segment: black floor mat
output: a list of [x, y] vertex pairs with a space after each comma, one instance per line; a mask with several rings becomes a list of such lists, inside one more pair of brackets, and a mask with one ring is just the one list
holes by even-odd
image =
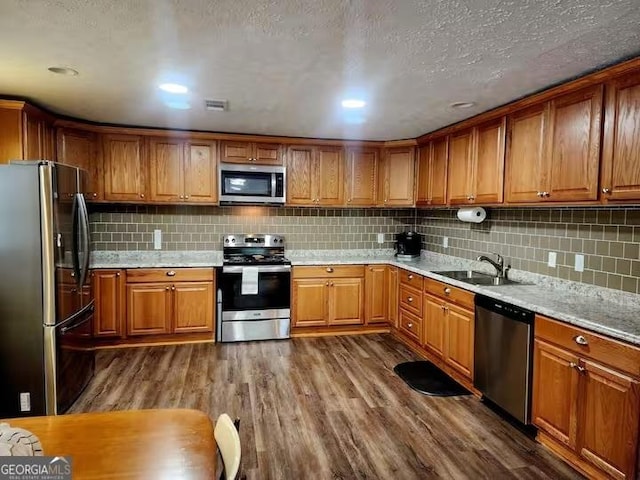
[[436, 366], [430, 362], [426, 361], [415, 361], [398, 364], [394, 368], [395, 373], [407, 383], [413, 389], [424, 394], [434, 396], [445, 396], [468, 395], [470, 392], [448, 376]]

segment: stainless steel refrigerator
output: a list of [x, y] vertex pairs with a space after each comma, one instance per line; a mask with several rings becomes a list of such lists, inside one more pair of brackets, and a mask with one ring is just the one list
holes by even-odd
[[89, 280], [89, 261], [90, 249], [88, 215], [84, 198], [85, 172], [76, 168], [45, 161], [11, 163], [0, 167], [0, 331], [0, 418], [64, 413], [87, 385], [94, 373], [95, 357], [92, 341], [92, 331], [94, 303]]

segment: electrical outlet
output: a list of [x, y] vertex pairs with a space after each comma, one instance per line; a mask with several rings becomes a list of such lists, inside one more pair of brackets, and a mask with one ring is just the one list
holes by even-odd
[[584, 270], [584, 255], [580, 254], [576, 254], [575, 257], [575, 265], [574, 267], [576, 272], [583, 272]]
[[383, 244], [384, 242], [384, 233], [378, 233], [377, 236], [377, 243], [379, 244]]
[[23, 412], [27, 412], [31, 411], [31, 406], [30, 393], [28, 392], [22, 392], [19, 394], [20, 402], [20, 411]]
[[552, 268], [555, 268], [556, 266], [557, 257], [557, 253], [555, 252], [549, 252], [548, 255], [548, 266]]
[[445, 236], [444, 238], [443, 236], [443, 246], [444, 248], [448, 248], [449, 246], [449, 238]]
[[160, 229], [155, 229], [154, 232], [153, 238], [154, 244], [154, 248], [155, 250], [159, 250], [163, 247], [161, 246], [162, 242], [162, 233]]

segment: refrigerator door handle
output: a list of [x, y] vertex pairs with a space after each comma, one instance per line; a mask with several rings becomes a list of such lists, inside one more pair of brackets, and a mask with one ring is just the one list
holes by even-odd
[[[82, 233], [83, 246], [84, 256], [81, 268], [79, 289], [81, 290], [85, 283], [89, 272], [90, 250], [90, 241], [89, 220], [87, 206], [83, 194], [77, 194], [80, 216], [80, 225]], [[78, 251], [77, 253], [79, 258], [80, 251]]]
[[[56, 324], [56, 328], [61, 328], [62, 331], [65, 331], [71, 328], [74, 328], [74, 324], [78, 319], [89, 316], [93, 315], [95, 311], [95, 300], [92, 300], [89, 304], [84, 307], [79, 311], [69, 317], [62, 322], [57, 325]], [[84, 323], [83, 321], [79, 323]]]
[[81, 277], [81, 271], [79, 253], [79, 238], [78, 240], [80, 226], [79, 222], [80, 216], [80, 202], [79, 198], [81, 195], [76, 194], [74, 197], [72, 211], [72, 259], [74, 276], [76, 281], [76, 284], [79, 290], [82, 288]]

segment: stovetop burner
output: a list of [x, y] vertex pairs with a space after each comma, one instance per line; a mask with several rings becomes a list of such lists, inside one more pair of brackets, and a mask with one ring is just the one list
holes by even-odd
[[264, 234], [236, 234], [223, 236], [223, 264], [228, 265], [290, 265], [291, 262], [284, 257], [285, 250], [284, 243], [284, 237], [276, 235]]

